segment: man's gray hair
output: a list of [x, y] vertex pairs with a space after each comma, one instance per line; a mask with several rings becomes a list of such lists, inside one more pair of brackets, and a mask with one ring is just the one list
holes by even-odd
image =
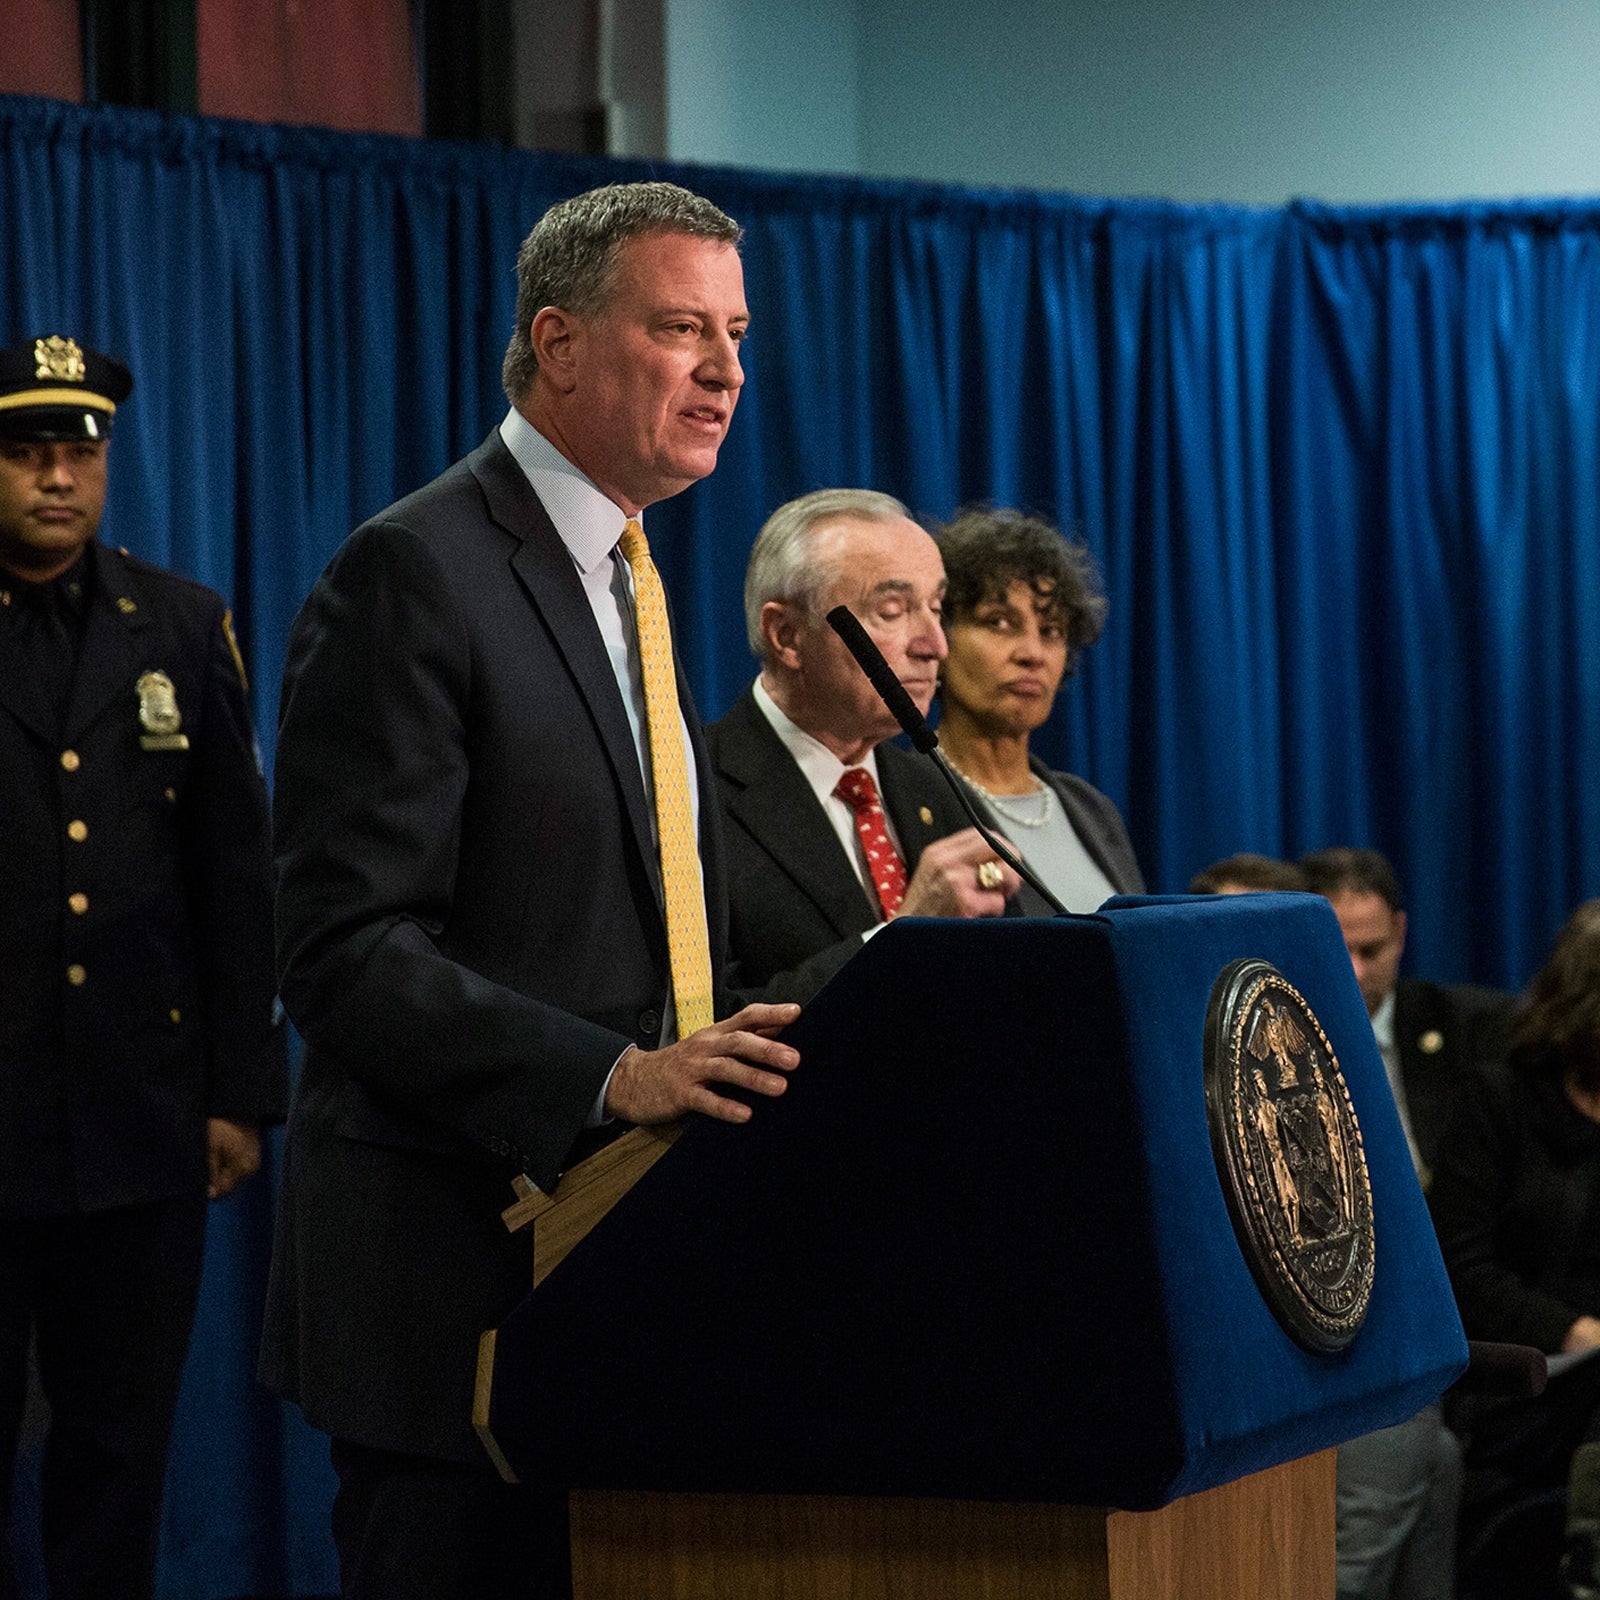
[[774, 511], [760, 530], [749, 558], [744, 589], [745, 618], [750, 649], [759, 658], [765, 660], [765, 644], [761, 629], [761, 610], [769, 600], [795, 604], [816, 615], [821, 597], [837, 576], [830, 566], [814, 559], [815, 531], [822, 522], [842, 516], [882, 522], [911, 518], [906, 506], [889, 494], [860, 489], [825, 489], [791, 500]]
[[502, 365], [502, 385], [513, 404], [525, 395], [538, 368], [530, 337], [531, 323], [540, 310], [550, 305], [585, 319], [603, 309], [612, 291], [619, 247], [629, 239], [655, 232], [680, 233], [737, 247], [743, 234], [739, 225], [709, 201], [677, 185], [662, 181], [607, 185], [559, 202], [544, 213], [521, 245], [517, 265], [518, 286], [514, 329]]

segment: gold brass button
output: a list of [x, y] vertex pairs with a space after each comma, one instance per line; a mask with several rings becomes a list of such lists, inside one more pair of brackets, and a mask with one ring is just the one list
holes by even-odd
[[76, 914], [81, 915], [87, 911], [89, 902], [87, 895], [81, 892], [75, 892], [69, 896], [68, 901], [69, 908]]
[[69, 983], [74, 986], [82, 986], [86, 980], [86, 969], [80, 964], [70, 964], [67, 970], [67, 978]]
[[175, 803], [176, 797], [175, 789], [171, 787], [167, 787], [164, 792], [167, 800]]
[[182, 1019], [180, 1008], [172, 1008], [169, 1013], [170, 1019], [173, 1024], [180, 1024]]
[[62, 752], [60, 758], [60, 764], [67, 772], [75, 772], [81, 767], [81, 761], [77, 752], [71, 748]]
[[932, 825], [934, 819], [930, 808], [924, 806], [919, 809], [919, 819], [925, 825]]
[[83, 842], [88, 836], [87, 824], [80, 819], [75, 819], [68, 824], [67, 831], [69, 838], [75, 842]]

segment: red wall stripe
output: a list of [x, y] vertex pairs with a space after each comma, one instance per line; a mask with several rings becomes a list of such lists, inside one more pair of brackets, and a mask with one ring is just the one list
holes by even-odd
[[197, 0], [198, 103], [201, 113], [256, 121], [312, 124], [345, 130], [421, 135], [421, 92], [408, 0]]
[[4, 0], [4, 39], [0, 54], [0, 92], [46, 96], [80, 103], [84, 99], [79, 22], [79, 0]]

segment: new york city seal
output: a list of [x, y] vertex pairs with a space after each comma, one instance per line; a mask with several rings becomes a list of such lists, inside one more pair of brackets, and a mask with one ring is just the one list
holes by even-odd
[[1307, 1349], [1330, 1354], [1349, 1345], [1365, 1319], [1374, 1279], [1375, 1241], [1371, 1189], [1360, 1130], [1338, 1060], [1321, 1026], [1300, 993], [1267, 961], [1246, 958], [1225, 967], [1212, 992], [1205, 1031], [1205, 1091], [1213, 1153], [1237, 1238], [1267, 1305], [1290, 1336]]

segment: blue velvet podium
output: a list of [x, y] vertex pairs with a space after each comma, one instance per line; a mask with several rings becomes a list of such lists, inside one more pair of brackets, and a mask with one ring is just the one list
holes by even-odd
[[[1416, 1412], [1464, 1369], [1467, 1349], [1368, 1021], [1332, 911], [1319, 896], [1253, 896], [1117, 900], [1093, 917], [955, 924], [907, 919], [882, 930], [812, 1003], [789, 1034], [804, 1058], [786, 1093], [741, 1128], [697, 1119], [495, 1333], [483, 1423], [518, 1475], [579, 1490], [705, 1497], [806, 1498], [946, 1506], [1083, 1506], [1145, 1512], [1295, 1461]], [[1367, 1317], [1347, 1349], [1322, 1355], [1291, 1339], [1268, 1306], [1236, 1238], [1208, 1135], [1202, 1042], [1213, 985], [1232, 960], [1267, 959], [1306, 999], [1337, 1054], [1361, 1131], [1371, 1183], [1376, 1250]], [[917, 1592], [889, 1577], [885, 1594]]]

